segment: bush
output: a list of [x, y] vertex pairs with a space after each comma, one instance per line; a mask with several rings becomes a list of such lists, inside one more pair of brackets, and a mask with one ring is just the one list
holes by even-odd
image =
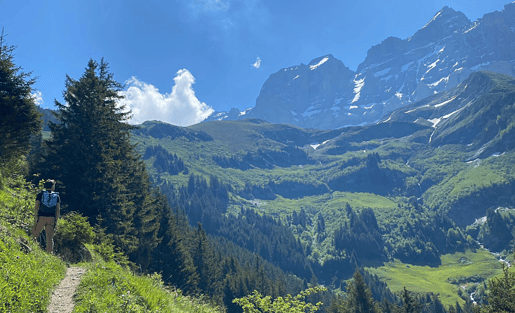
[[93, 242], [95, 235], [94, 230], [87, 220], [87, 218], [76, 212], [72, 212], [59, 219], [54, 239], [55, 249], [58, 254], [62, 255], [66, 261], [74, 263], [86, 260], [90, 260], [91, 256], [85, 246], [85, 244], [89, 244]]
[[322, 304], [321, 302], [314, 304], [304, 302], [303, 299], [312, 294], [328, 290], [324, 287], [312, 287], [300, 292], [297, 296], [292, 296], [289, 294], [285, 297], [278, 297], [274, 300], [269, 296], [264, 296], [255, 290], [252, 294], [242, 298], [233, 299], [233, 303], [240, 305], [245, 313], [275, 312], [279, 313], [294, 313], [315, 312], [319, 310]]

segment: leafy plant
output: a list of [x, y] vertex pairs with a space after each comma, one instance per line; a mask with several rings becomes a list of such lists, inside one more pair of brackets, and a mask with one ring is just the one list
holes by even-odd
[[72, 212], [59, 219], [54, 239], [57, 248], [67, 247], [71, 248], [77, 246], [82, 246], [85, 244], [92, 243], [95, 236], [94, 229], [89, 223], [86, 217], [77, 212]]
[[306, 303], [303, 299], [310, 295], [327, 290], [325, 287], [316, 286], [302, 291], [297, 295], [293, 296], [289, 294], [285, 297], [278, 297], [272, 300], [271, 296], [264, 296], [255, 290], [252, 294], [242, 298], [234, 299], [233, 302], [241, 306], [244, 312], [245, 313], [264, 313], [268, 312], [273, 313], [294, 313], [315, 312], [319, 310], [322, 304], [321, 302], [314, 304], [310, 303]]

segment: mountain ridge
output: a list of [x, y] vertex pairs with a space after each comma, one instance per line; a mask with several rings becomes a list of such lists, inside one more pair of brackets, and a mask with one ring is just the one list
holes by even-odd
[[287, 123], [305, 128], [332, 129], [353, 125], [363, 125], [376, 122], [395, 109], [414, 103], [434, 94], [448, 90], [464, 81], [471, 73], [486, 70], [511, 75], [515, 74], [515, 3], [508, 3], [502, 11], [487, 14], [473, 22], [462, 13], [446, 6], [411, 37], [404, 39], [389, 37], [370, 48], [364, 61], [360, 64], [355, 72], [347, 68], [344, 63], [330, 54], [315, 58], [306, 65], [302, 64], [288, 67], [270, 75], [263, 85], [254, 107], [241, 112], [237, 109], [233, 109], [229, 112], [215, 112], [205, 121], [243, 119], [251, 117], [263, 119], [273, 123]]

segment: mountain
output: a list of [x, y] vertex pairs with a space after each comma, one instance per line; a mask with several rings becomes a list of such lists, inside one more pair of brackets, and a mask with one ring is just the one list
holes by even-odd
[[[457, 289], [453, 282], [466, 282], [476, 286], [493, 275], [491, 269], [501, 265], [488, 251], [479, 249], [481, 245], [498, 252], [510, 249], [513, 238], [510, 234], [515, 224], [515, 170], [515, 150], [513, 129], [515, 125], [515, 77], [498, 73], [476, 71], [455, 87], [394, 110], [376, 123], [325, 130], [301, 128], [293, 125], [272, 123], [257, 118], [206, 122], [187, 127], [178, 127], [155, 121], [146, 122], [133, 132], [133, 138], [155, 183], [164, 190], [175, 210], [185, 213], [193, 226], [199, 222], [209, 235], [222, 238], [288, 272], [306, 280], [316, 278], [318, 282], [337, 288], [352, 275], [354, 268], [364, 266], [387, 278], [388, 286], [406, 286], [408, 276], [410, 287], [429, 291], [426, 279], [411, 281], [414, 276], [421, 275], [437, 282], [446, 292], [446, 304], [464, 301], [455, 294]], [[311, 65], [324, 66], [323, 58]]]
[[406, 106], [391, 113], [384, 121], [400, 121], [418, 123], [425, 125], [431, 125], [434, 129], [429, 140], [429, 144], [434, 147], [444, 145], [457, 144], [464, 145], [464, 151], [469, 152], [469, 161], [478, 158], [485, 158], [496, 153], [502, 153], [515, 147], [515, 135], [514, 131], [515, 121], [513, 102], [515, 104], [515, 79], [511, 76], [489, 72], [476, 72], [458, 86], [448, 91], [434, 95], [412, 105]]
[[484, 70], [513, 75], [515, 58], [515, 3], [506, 4], [503, 11], [487, 14], [473, 23], [464, 14], [445, 6], [427, 24], [412, 36], [406, 39], [390, 37], [370, 49], [364, 62], [359, 65], [355, 73], [330, 54], [314, 59], [307, 65], [302, 64], [282, 69], [271, 75], [264, 84], [256, 101], [255, 107], [242, 112], [236, 109], [226, 112], [215, 112], [207, 120], [231, 120], [249, 118], [260, 118], [272, 123], [286, 123], [305, 128], [332, 129], [352, 125], [362, 125], [376, 122], [395, 109], [414, 103], [429, 96], [449, 90], [464, 81], [471, 73]]
[[[217, 177], [232, 186], [232, 208], [253, 207], [256, 203], [269, 202], [262, 210], [277, 213], [290, 210], [288, 201], [296, 201], [295, 207], [311, 208], [313, 214], [323, 214], [334, 205], [341, 206], [344, 202], [361, 207], [366, 203], [374, 207], [377, 202], [387, 206], [394, 199], [409, 199], [413, 197], [431, 212], [441, 212], [463, 227], [484, 216], [490, 206], [515, 206], [515, 172], [511, 169], [515, 158], [515, 105], [515, 78], [502, 74], [481, 71], [473, 74], [456, 87], [429, 97], [405, 107], [396, 109], [377, 123], [330, 130], [305, 129], [285, 124], [274, 124], [258, 119], [248, 119], [240, 121], [211, 121], [184, 128], [173, 126], [158, 122], [145, 122], [134, 134], [142, 149], [152, 145], [160, 145], [181, 160], [191, 173]], [[147, 163], [153, 174], [160, 181], [168, 181], [181, 186], [189, 179], [184, 175], [153, 172], [155, 159], [148, 152]], [[342, 195], [346, 200], [331, 202]], [[339, 219], [333, 216], [331, 226]], [[152, 131], [159, 126], [160, 132]]]

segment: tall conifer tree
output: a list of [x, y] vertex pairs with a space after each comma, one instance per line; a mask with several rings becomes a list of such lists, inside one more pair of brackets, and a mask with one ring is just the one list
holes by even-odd
[[138, 248], [138, 235], [134, 220], [137, 211], [142, 209], [148, 192], [148, 179], [143, 164], [130, 141], [130, 132], [134, 127], [127, 123], [131, 113], [117, 103], [123, 96], [119, 93], [123, 86], [114, 80], [113, 74], [109, 72], [108, 64], [103, 59], [100, 63], [90, 60], [83, 76], [78, 81], [66, 76], [66, 89], [63, 94], [65, 103], [54, 101], [59, 110], [56, 114], [57, 123], [50, 123], [52, 137], [48, 142], [48, 151], [42, 171], [48, 175], [56, 178], [64, 185], [63, 200], [69, 210], [78, 211], [95, 223], [99, 215], [107, 234], [113, 237], [115, 244], [128, 254], [134, 251]]
[[167, 201], [163, 201], [158, 208], [160, 217], [159, 230], [157, 234], [160, 243], [152, 251], [152, 261], [149, 270], [161, 273], [165, 282], [178, 287], [182, 290], [192, 293], [197, 291], [197, 285], [199, 277], [197, 273], [191, 255], [182, 239], [188, 236], [194, 236], [194, 231], [190, 229], [187, 222], [181, 215], [173, 215]]
[[200, 290], [211, 295], [218, 295], [220, 291], [220, 279], [221, 274], [219, 266], [221, 260], [218, 260], [215, 254], [207, 236], [200, 223], [199, 224], [196, 233], [192, 255], [194, 264], [197, 270], [199, 277], [198, 286]]
[[0, 166], [28, 152], [30, 144], [30, 140], [31, 136], [40, 132], [41, 128], [41, 116], [37, 111], [33, 98], [31, 94], [32, 90], [31, 86], [35, 83], [35, 79], [30, 77], [31, 73], [22, 72], [20, 67], [16, 66], [13, 61], [13, 52], [15, 47], [5, 45], [4, 40], [3, 29], [0, 38]]
[[354, 274], [352, 283], [348, 286], [348, 297], [345, 303], [345, 312], [362, 313], [379, 313], [380, 309], [374, 300], [371, 292], [369, 288], [366, 284], [363, 277], [357, 268]]

